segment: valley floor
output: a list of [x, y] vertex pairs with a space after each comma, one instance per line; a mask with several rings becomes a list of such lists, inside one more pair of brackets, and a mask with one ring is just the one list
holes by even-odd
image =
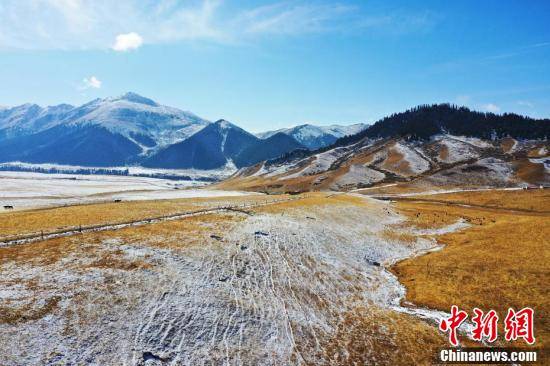
[[245, 194], [243, 192], [231, 191], [219, 192], [221, 191], [197, 188], [205, 182], [181, 180], [170, 180], [153, 178], [130, 176], [102, 175], [56, 174], [48, 174], [28, 172], [20, 172], [0, 171], [0, 206], [12, 206], [16, 210], [107, 202], [112, 202], [116, 200], [133, 201], [205, 197], [236, 196]]
[[[207, 207], [249, 205], [241, 210], [218, 212], [116, 230], [93, 232], [0, 248], [0, 351], [5, 365], [101, 364], [106, 365], [334, 365], [372, 364], [393, 365], [432, 364], [439, 348], [447, 346], [447, 339], [434, 324], [455, 303], [465, 306], [500, 306], [530, 304], [544, 317], [549, 307], [543, 292], [548, 279], [548, 194], [542, 190], [513, 192], [522, 196], [497, 196], [501, 209], [529, 209], [533, 213], [510, 213], [458, 206], [456, 202], [495, 206], [479, 193], [440, 195], [437, 202], [411, 201], [396, 202], [376, 200], [360, 194], [319, 193], [291, 196], [245, 196], [96, 204], [0, 214], [0, 235], [21, 235], [63, 227], [116, 223]], [[512, 224], [535, 233], [525, 244], [524, 257], [516, 257], [522, 264], [511, 261], [513, 241], [494, 234]], [[469, 261], [484, 257], [483, 250], [493, 251], [493, 261], [487, 272], [468, 281], [467, 269], [480, 263], [463, 264], [454, 257], [462, 251], [477, 253]], [[538, 318], [536, 326], [545, 345], [547, 324]], [[489, 294], [482, 291], [484, 279], [493, 281], [500, 281]], [[426, 258], [436, 258], [439, 265], [426, 274]], [[438, 242], [449, 245], [442, 250], [426, 255], [416, 256], [438, 246]], [[528, 283], [531, 289], [521, 292], [521, 303], [511, 295]], [[467, 292], [444, 282], [466, 281]], [[470, 240], [483, 244], [473, 251]], [[401, 306], [404, 299], [416, 305]], [[419, 199], [437, 199], [430, 195]]]

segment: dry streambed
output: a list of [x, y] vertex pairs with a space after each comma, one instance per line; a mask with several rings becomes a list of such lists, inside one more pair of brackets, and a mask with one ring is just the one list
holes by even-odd
[[[381, 234], [402, 220], [386, 203], [352, 196], [335, 196], [328, 199], [315, 196], [302, 200], [257, 208], [252, 216], [235, 213], [215, 214], [112, 232], [90, 233], [81, 236], [20, 245], [16, 248], [0, 248], [1, 270], [0, 306], [3, 311], [0, 321], [0, 354], [4, 355], [3, 365], [75, 364], [258, 365], [375, 363], [406, 364], [431, 361], [432, 351], [445, 341], [434, 328], [408, 315], [395, 312], [404, 293], [403, 287], [384, 269], [384, 265], [433, 247], [435, 242], [425, 239], [402, 241]], [[435, 314], [424, 311], [423, 315], [433, 319]]]

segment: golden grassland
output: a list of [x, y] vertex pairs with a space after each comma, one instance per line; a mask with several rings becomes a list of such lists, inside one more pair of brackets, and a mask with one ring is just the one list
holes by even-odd
[[[523, 191], [492, 191], [456, 193], [416, 197], [421, 201], [401, 201], [394, 205], [408, 220], [405, 225], [426, 228], [441, 227], [463, 219], [471, 223], [470, 228], [436, 237], [437, 241], [446, 245], [443, 250], [403, 261], [395, 265], [393, 270], [407, 289], [407, 300], [419, 305], [448, 311], [453, 303], [470, 312], [473, 307], [498, 310], [502, 320], [508, 307], [520, 308], [530, 306], [535, 307], [537, 346], [549, 346], [550, 325], [547, 319], [550, 306], [548, 292], [550, 254], [549, 193], [545, 190]], [[218, 213], [112, 231], [90, 233], [29, 244], [0, 248], [0, 269], [10, 262], [46, 267], [70, 257], [94, 258], [79, 270], [115, 269], [127, 271], [140, 270], [154, 270], [154, 265], [145, 259], [129, 259], [116, 250], [105, 250], [102, 244], [107, 240], [119, 240], [126, 244], [136, 243], [175, 250], [192, 246], [199, 246], [208, 241], [225, 245], [224, 234], [247, 216], [237, 213]], [[444, 335], [433, 326], [413, 317], [375, 308], [359, 307], [342, 315], [340, 324], [332, 336], [320, 345], [326, 364], [343, 365], [372, 363], [389, 365], [432, 364], [438, 348], [448, 345]], [[0, 228], [34, 230], [67, 225], [87, 218], [93, 224], [103, 221], [148, 217], [196, 207], [198, 201], [212, 203], [209, 199], [128, 202], [9, 213], [0, 217], [11, 220], [9, 225], [0, 220]], [[344, 194], [310, 193], [303, 199], [254, 208], [255, 212], [278, 213], [327, 205], [370, 205], [367, 201], [355, 195]], [[5, 306], [0, 309], [0, 323], [16, 323], [40, 318], [55, 310], [59, 299], [53, 298], [38, 306]], [[411, 234], [402, 233], [403, 223], [381, 233], [382, 237], [407, 242], [414, 240]], [[42, 291], [31, 278], [25, 287]], [[475, 204], [479, 207], [462, 207], [457, 204]], [[237, 197], [231, 199], [245, 201], [250, 197]], [[531, 212], [506, 211], [521, 209]]]
[[[550, 280], [550, 221], [548, 192], [542, 190], [519, 191], [471, 192], [429, 196], [433, 200], [465, 203], [496, 207], [500, 210], [477, 207], [467, 207], [423, 201], [419, 202], [403, 201], [396, 203], [396, 208], [407, 217], [409, 224], [418, 227], [441, 227], [462, 218], [473, 225], [460, 231], [437, 236], [436, 240], [445, 246], [442, 250], [402, 261], [393, 267], [394, 272], [407, 289], [406, 299], [418, 305], [448, 311], [452, 305], [457, 305], [470, 313], [475, 306], [485, 310], [494, 309], [501, 315], [501, 323], [509, 307], [517, 309], [529, 306], [535, 309], [535, 328], [538, 346], [547, 347], [550, 343], [550, 323], [548, 319], [550, 308], [550, 298], [548, 294], [548, 284]], [[533, 210], [529, 212], [507, 211], [519, 208]]]
[[259, 202], [284, 198], [289, 198], [285, 196], [269, 197], [262, 195], [251, 195], [249, 196], [193, 198], [170, 200], [131, 201], [90, 204], [12, 212], [0, 214], [0, 238], [15, 235], [22, 235], [28, 233], [46, 232], [65, 228], [92, 225], [113, 224], [167, 215], [219, 206]]
[[332, 205], [364, 206], [369, 203], [364, 199], [362, 197], [345, 194], [321, 192], [316, 192], [312, 193], [308, 193], [303, 199], [278, 203], [276, 204], [259, 207], [254, 211], [270, 213], [278, 213], [290, 209], [307, 209], [313, 206]]
[[550, 190], [546, 189], [535, 189], [531, 190], [500, 190], [452, 193], [432, 195], [418, 195], [411, 199], [433, 200], [435, 202], [446, 202], [458, 204], [462, 204], [484, 206], [488, 208], [500, 208], [516, 210], [529, 210], [539, 212], [550, 212]]
[[[233, 214], [220, 214], [215, 213], [205, 215], [189, 217], [182, 220], [167, 221], [150, 225], [135, 227], [129, 227], [114, 231], [106, 231], [86, 233], [71, 237], [63, 237], [26, 244], [0, 247], [0, 267], [9, 262], [15, 262], [21, 264], [31, 264], [37, 266], [46, 266], [57, 262], [74, 254], [82, 254], [82, 256], [97, 256], [102, 242], [109, 239], [119, 239], [127, 244], [139, 243], [143, 245], [152, 245], [159, 247], [175, 249], [197, 244], [213, 235], [223, 238], [223, 233], [234, 223], [240, 221], [240, 217]], [[97, 258], [99, 267], [101, 263], [116, 262], [112, 257], [122, 253], [112, 252], [106, 257]]]
[[344, 314], [332, 337], [322, 344], [324, 365], [403, 365], [432, 365], [436, 359], [438, 349], [446, 347], [448, 342], [444, 335], [425, 322], [411, 316], [373, 307], [360, 306]]
[[[57, 238], [33, 243], [4, 247], [0, 247], [0, 269], [7, 268], [8, 264], [20, 266], [25, 265], [35, 267], [41, 267], [46, 271], [50, 268], [56, 268], [63, 262], [73, 270], [84, 272], [95, 270], [120, 270], [124, 271], [145, 270], [154, 270], [154, 264], [146, 257], [140, 259], [128, 258], [121, 249], [106, 248], [103, 244], [106, 240], [116, 241], [128, 245], [136, 244], [176, 250], [204, 244], [209, 241], [225, 245], [224, 233], [243, 218], [243, 214], [214, 213], [205, 215], [190, 217], [183, 220], [168, 221], [139, 227], [130, 227], [119, 230], [90, 233], [86, 233], [72, 237]], [[7, 287], [14, 284], [22, 286], [33, 294], [24, 305], [5, 303], [0, 307], [0, 323], [13, 324], [40, 319], [55, 310], [59, 301], [58, 297], [48, 297], [50, 284], [41, 283], [35, 278], [15, 281], [0, 276], [0, 287]], [[41, 297], [46, 299], [44, 304], [40, 301]]]

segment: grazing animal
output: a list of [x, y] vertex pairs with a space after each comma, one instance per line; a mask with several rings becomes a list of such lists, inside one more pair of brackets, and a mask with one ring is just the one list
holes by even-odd
[[7, 210], [12, 210], [14, 207], [11, 205], [4, 205], [3, 208]]

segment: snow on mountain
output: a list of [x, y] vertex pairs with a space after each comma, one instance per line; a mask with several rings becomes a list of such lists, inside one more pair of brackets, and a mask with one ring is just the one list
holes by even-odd
[[197, 132], [211, 123], [191, 113], [182, 111], [176, 108], [160, 105], [150, 99], [138, 95], [134, 93], [128, 93], [116, 98], [97, 99], [69, 112], [65, 120], [68, 125], [82, 125], [88, 124], [101, 126], [114, 133], [118, 133], [137, 143], [145, 150], [154, 146], [159, 147], [170, 145], [183, 140]]
[[0, 110], [0, 133], [7, 137], [13, 137], [25, 134], [35, 133], [44, 129], [58, 121], [66, 113], [75, 107], [67, 104], [62, 104], [55, 106], [49, 106], [45, 108], [39, 106], [35, 104], [25, 104], [14, 107], [5, 107]]
[[78, 107], [63, 105], [44, 108], [34, 104], [28, 104], [0, 111], [0, 135], [3, 130], [6, 137], [36, 133], [61, 125], [70, 127], [87, 126], [102, 127], [113, 133], [120, 134], [138, 145], [146, 152], [153, 147], [157, 148], [175, 143], [183, 140], [205, 127], [209, 122], [189, 112], [185, 112], [176, 108], [160, 105], [152, 100], [133, 93], [127, 93], [118, 97], [101, 99], [97, 99]]
[[273, 131], [269, 131], [257, 134], [258, 137], [265, 139], [270, 137], [277, 133], [283, 133], [292, 137], [303, 145], [312, 150], [329, 145], [341, 137], [358, 133], [367, 127], [367, 125], [360, 123], [347, 126], [338, 125], [322, 126], [317, 126], [309, 124], [305, 124], [297, 126], [291, 128], [281, 129]]

